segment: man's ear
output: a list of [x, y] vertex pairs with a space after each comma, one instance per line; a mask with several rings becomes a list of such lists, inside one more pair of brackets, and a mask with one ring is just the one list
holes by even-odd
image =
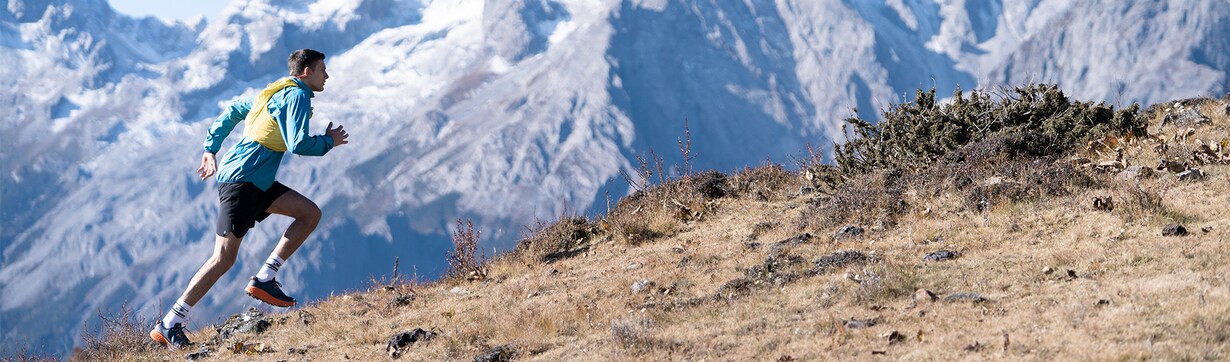
[[304, 77], [310, 76], [314, 71], [310, 66], [308, 67], [304, 67], [301, 71], [299, 76]]

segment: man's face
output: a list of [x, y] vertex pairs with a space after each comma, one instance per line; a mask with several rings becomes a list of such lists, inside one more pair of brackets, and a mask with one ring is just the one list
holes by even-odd
[[322, 92], [326, 81], [329, 77], [324, 60], [320, 60], [312, 67], [306, 68], [303, 74], [299, 78], [311, 89], [315, 92]]

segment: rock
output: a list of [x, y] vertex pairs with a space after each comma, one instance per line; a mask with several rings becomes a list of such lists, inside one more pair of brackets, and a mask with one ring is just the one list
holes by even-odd
[[1194, 107], [1175, 107], [1170, 110], [1163, 118], [1158, 128], [1169, 125], [1172, 126], [1187, 127], [1209, 123], [1211, 119], [1199, 113]]
[[853, 225], [848, 225], [841, 228], [835, 233], [834, 238], [836, 240], [840, 240], [848, 238], [855, 238], [863, 235], [865, 231], [862, 227], [857, 226]]
[[195, 361], [205, 359], [210, 357], [210, 352], [207, 350], [203, 350], [196, 352], [185, 355], [185, 359], [189, 361]]
[[804, 233], [775, 243], [768, 249], [768, 254], [772, 256], [780, 256], [784, 254], [783, 251], [789, 247], [808, 243], [813, 236], [809, 233]]
[[1163, 236], [1179, 236], [1177, 237], [1187, 236], [1189, 233], [1183, 225], [1175, 224], [1171, 224], [1164, 227], [1162, 233]]
[[848, 320], [843, 320], [843, 325], [847, 328], [851, 329], [855, 329], [866, 328], [874, 326], [880, 322], [880, 317], [875, 317], [870, 319], [860, 319], [852, 318]]
[[865, 254], [857, 251], [839, 251], [834, 253], [823, 256], [814, 262], [812, 272], [819, 274], [831, 272], [851, 264], [862, 264], [872, 259]]
[[504, 362], [511, 361], [515, 355], [515, 352], [512, 345], [502, 345], [491, 349], [484, 353], [473, 358], [473, 362]]
[[460, 286], [459, 286], [452, 288], [449, 292], [456, 295], [462, 295], [469, 294], [469, 291], [464, 288]]
[[651, 281], [646, 279], [642, 279], [633, 283], [631, 286], [632, 293], [640, 293], [649, 290], [653, 289], [655, 283]]
[[224, 340], [228, 340], [233, 336], [239, 333], [251, 333], [260, 334], [267, 330], [272, 324], [264, 315], [262, 312], [255, 308], [251, 308], [242, 314], [231, 315], [221, 326], [215, 328], [218, 334], [215, 339], [219, 341]]
[[307, 353], [308, 348], [306, 346], [301, 348], [296, 348], [292, 347], [288, 349], [287, 354], [294, 354], [303, 355]]
[[424, 330], [420, 328], [416, 328], [412, 331], [399, 333], [391, 336], [386, 345], [386, 350], [391, 357], [395, 358], [399, 357], [403, 349], [408, 345], [418, 342], [425, 342], [434, 338], [438, 334]]
[[408, 294], [398, 294], [393, 297], [389, 304], [393, 306], [408, 306], [416, 299], [416, 295], [412, 293]]
[[959, 256], [959, 254], [955, 252], [947, 250], [937, 250], [926, 255], [921, 259], [925, 262], [936, 262], [946, 260], [953, 259]]
[[787, 239], [779, 241], [775, 244], [780, 245], [792, 245], [805, 244], [809, 242], [812, 237], [811, 233], [804, 233]]
[[1043, 274], [1048, 274], [1048, 275], [1054, 272], [1054, 270], [1052, 267], [1048, 266], [1047, 266], [1042, 269]]
[[764, 284], [777, 286], [781, 286], [794, 281], [798, 279], [801, 271], [793, 267], [806, 263], [802, 257], [785, 254], [775, 254], [767, 257], [761, 264], [752, 266], [744, 271], [745, 277], [750, 280], [758, 284]]
[[919, 288], [914, 294], [913, 299], [916, 302], [934, 302], [938, 300], [938, 296], [934, 293], [928, 290]]
[[1196, 181], [1200, 180], [1204, 178], [1204, 173], [1200, 169], [1194, 168], [1179, 173], [1175, 176], [1181, 181]]
[[303, 325], [310, 325], [316, 321], [316, 317], [312, 314], [301, 309], [298, 313], [300, 320]]
[[957, 293], [953, 293], [944, 298], [944, 301], [949, 303], [956, 302], [962, 302], [979, 303], [987, 301], [987, 299], [981, 295], [977, 293], [969, 292], [959, 292]]

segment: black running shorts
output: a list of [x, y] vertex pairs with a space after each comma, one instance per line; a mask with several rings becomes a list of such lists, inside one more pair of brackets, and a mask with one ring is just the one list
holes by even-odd
[[225, 236], [229, 233], [241, 238], [258, 222], [262, 221], [270, 215], [268, 209], [276, 199], [290, 190], [289, 188], [280, 183], [276, 182], [267, 190], [263, 191], [253, 184], [245, 182], [237, 183], [219, 183], [219, 216], [216, 227], [217, 236]]

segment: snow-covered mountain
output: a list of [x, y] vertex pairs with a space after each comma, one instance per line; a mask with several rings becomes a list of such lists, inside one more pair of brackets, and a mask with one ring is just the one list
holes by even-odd
[[[215, 183], [194, 178], [205, 131], [227, 101], [252, 93], [286, 73], [284, 59], [294, 49], [308, 47], [326, 52], [331, 77], [327, 90], [315, 97], [313, 129], [320, 133], [328, 121], [345, 124], [352, 142], [320, 158], [289, 157], [278, 179], [316, 201], [326, 214], [321, 226], [282, 271], [289, 293], [308, 299], [366, 286], [370, 276], [387, 275], [398, 258], [403, 272], [433, 278], [442, 274], [451, 226], [459, 217], [476, 220], [488, 249], [506, 250], [534, 219], [552, 219], [565, 212], [596, 210], [628, 191], [619, 171], [635, 171], [635, 155], [652, 150], [678, 165], [677, 143], [688, 121], [698, 168], [729, 170], [770, 160], [788, 162], [809, 144], [825, 146], [843, 139], [838, 122], [856, 108], [865, 119], [918, 88], [966, 89], [1036, 81], [1058, 83], [1073, 96], [1122, 105], [1225, 93], [1230, 57], [1230, 4], [1218, 1], [779, 0], [773, 1], [660, 0], [330, 0], [306, 1], [234, 0], [216, 20], [173, 23], [117, 15], [103, 0], [9, 0], [0, 17], [0, 341], [61, 353], [68, 351], [85, 323], [126, 303], [148, 318], [160, 316], [211, 251], [216, 204]], [[193, 311], [192, 326], [202, 327], [254, 303], [241, 293], [242, 285], [269, 253], [288, 220], [275, 217], [253, 230], [245, 240], [238, 264]]]

